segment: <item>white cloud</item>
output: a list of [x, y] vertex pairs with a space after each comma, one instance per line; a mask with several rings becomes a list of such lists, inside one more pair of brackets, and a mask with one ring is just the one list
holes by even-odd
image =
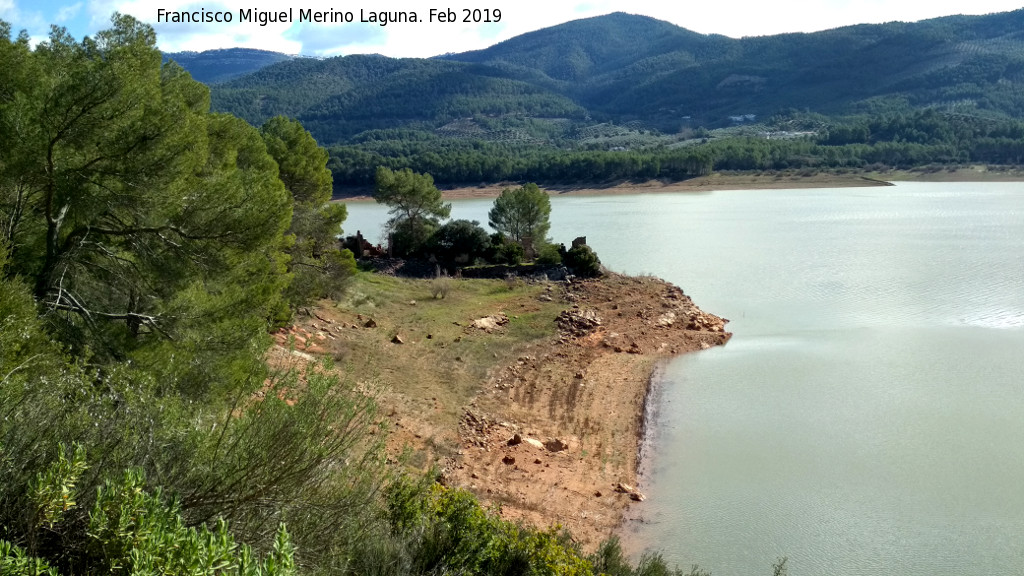
[[15, 0], [0, 0], [0, 19], [12, 25], [12, 31], [15, 35], [22, 30], [27, 30], [30, 34], [33, 46], [38, 42], [37, 38], [45, 39], [49, 31], [50, 22], [40, 12], [22, 9]]
[[83, 6], [83, 2], [78, 2], [68, 6], [64, 6], [59, 9], [55, 17], [55, 23], [62, 24], [76, 18]]
[[125, 12], [119, 9], [118, 0], [87, 0], [86, 10], [90, 19], [90, 32], [94, 33], [109, 26], [110, 22], [110, 18], [114, 12], [118, 11]]
[[284, 37], [299, 44], [303, 54], [322, 56], [328, 56], [368, 52], [365, 47], [372, 46], [385, 46], [388, 42], [388, 32], [385, 27], [349, 24], [302, 23], [293, 25], [285, 32]]

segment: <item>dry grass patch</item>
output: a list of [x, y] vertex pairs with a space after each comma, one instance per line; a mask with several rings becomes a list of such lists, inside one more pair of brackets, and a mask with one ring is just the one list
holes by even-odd
[[[419, 280], [360, 273], [351, 284], [344, 300], [321, 302], [314, 315], [302, 323], [328, 331], [332, 337], [322, 344], [325, 350], [358, 381], [380, 387], [384, 408], [391, 411], [398, 426], [434, 448], [438, 454], [457, 449], [457, 424], [467, 404], [479, 391], [493, 367], [510, 363], [525, 346], [557, 335], [556, 317], [567, 304], [539, 301], [544, 285], [522, 283], [512, 286], [501, 280], [463, 279], [445, 278], [451, 283], [444, 298], [434, 298], [434, 279]], [[491, 315], [504, 315], [509, 321], [498, 329], [487, 331], [471, 327], [474, 320]], [[401, 414], [416, 416], [402, 422]]]

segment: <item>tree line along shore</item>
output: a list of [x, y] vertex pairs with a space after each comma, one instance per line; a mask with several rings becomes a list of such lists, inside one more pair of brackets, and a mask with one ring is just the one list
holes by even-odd
[[375, 167], [406, 168], [430, 173], [440, 186], [460, 186], [509, 181], [531, 181], [550, 186], [590, 183], [665, 181], [679, 182], [719, 173], [772, 173], [795, 174], [802, 177], [891, 173], [903, 174], [978, 171], [975, 167], [984, 167], [986, 172], [1019, 172], [1024, 160], [1024, 125], [1019, 120], [947, 113], [930, 109], [887, 113], [863, 118], [832, 119], [812, 114], [782, 114], [767, 121], [770, 126], [808, 128], [798, 136], [771, 139], [769, 126], [760, 132], [743, 129], [725, 129], [671, 143], [643, 142], [651, 136], [637, 136], [641, 141], [622, 146], [539, 145], [530, 143], [477, 141], [412, 130], [380, 130], [366, 132], [356, 142], [329, 147], [330, 163], [339, 194], [345, 194], [345, 187], [372, 185]]

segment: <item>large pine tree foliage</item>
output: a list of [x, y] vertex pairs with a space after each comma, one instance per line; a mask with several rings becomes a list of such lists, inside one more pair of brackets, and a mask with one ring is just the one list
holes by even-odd
[[327, 168], [328, 153], [298, 121], [279, 116], [267, 121], [260, 130], [268, 151], [278, 164], [279, 177], [294, 200], [291, 224], [287, 232], [291, 244], [288, 250], [290, 256], [289, 269], [294, 277], [286, 293], [289, 302], [295, 305], [302, 305], [317, 297], [337, 296], [355, 270], [355, 261], [351, 251], [340, 249], [337, 239], [348, 212], [344, 204], [330, 202], [333, 190], [332, 172]]
[[5, 144], [0, 154], [0, 236], [9, 247], [10, 271], [28, 281], [51, 329], [80, 354], [87, 345], [95, 363], [132, 359], [144, 366], [166, 365], [169, 343], [174, 342], [173, 370], [162, 373], [168, 385], [197, 392], [226, 385], [252, 357], [250, 342], [258, 338], [287, 278], [281, 237], [290, 223], [292, 202], [259, 133], [238, 118], [210, 113], [208, 90], [175, 65], [162, 66], [152, 28], [120, 15], [110, 29], [78, 42], [60, 28], [32, 51], [25, 39], [0, 38], [0, 126]]
[[[333, 371], [321, 366], [306, 376], [270, 373], [265, 362], [268, 320], [284, 308], [294, 247], [293, 205], [308, 215], [300, 236], [328, 243], [345, 210], [327, 207], [331, 186], [325, 155], [310, 138], [290, 154], [270, 155], [265, 135], [235, 116], [210, 113], [208, 90], [174, 64], [162, 64], [152, 28], [129, 17], [115, 16], [110, 29], [78, 42], [56, 27], [48, 40], [33, 48], [25, 34], [12, 39], [9, 26], [0, 22], [0, 542], [0, 573], [19, 549], [68, 573], [99, 573], [103, 564], [90, 547], [89, 521], [101, 487], [131, 471], [166, 491], [152, 509], [174, 511], [187, 526], [204, 526], [224, 517], [237, 536], [265, 551], [273, 547], [274, 527], [285, 521], [310, 564], [354, 534], [352, 526], [365, 523], [375, 491], [385, 476], [379, 469], [379, 442], [365, 433], [375, 424], [373, 400], [342, 387]], [[72, 482], [42, 482], [72, 445], [86, 455]], [[314, 166], [299, 170], [297, 154], [309, 154]]]

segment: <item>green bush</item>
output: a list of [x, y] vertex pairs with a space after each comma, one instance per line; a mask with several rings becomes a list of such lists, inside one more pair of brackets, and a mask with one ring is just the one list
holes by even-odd
[[389, 248], [395, 257], [417, 257], [422, 255], [425, 247], [426, 241], [431, 237], [438, 227], [437, 222], [430, 220], [419, 219], [421, 220], [398, 220], [389, 224], [388, 232]]
[[451, 221], [442, 225], [431, 235], [426, 244], [425, 251], [444, 263], [472, 263], [477, 259], [485, 256], [490, 248], [490, 237], [477, 221], [472, 221], [461, 219]]
[[563, 260], [562, 254], [565, 250], [563, 245], [545, 244], [540, 250], [536, 259], [536, 264], [543, 266], [556, 266], [561, 264]]
[[[78, 535], [77, 553], [67, 563], [69, 573], [146, 574], [189, 574], [199, 576], [231, 573], [240, 576], [290, 576], [297, 573], [293, 544], [283, 523], [278, 526], [270, 552], [261, 562], [248, 545], [237, 543], [224, 520], [218, 518], [214, 529], [187, 526], [177, 502], [166, 500], [159, 489], [152, 493], [146, 488], [143, 472], [133, 468], [117, 482], [108, 482], [99, 490], [84, 532]], [[31, 484], [30, 490], [37, 498], [40, 513], [36, 518], [36, 528], [54, 532], [75, 532], [76, 526], [57, 526], [65, 523], [64, 514], [76, 506], [75, 484], [86, 468], [84, 450], [78, 445], [70, 458], [62, 444], [57, 460]], [[57, 575], [57, 571], [43, 559], [9, 542], [0, 541], [0, 574], [15, 576]], [[36, 539], [30, 539], [30, 547], [36, 548]]]
[[508, 242], [497, 248], [495, 259], [496, 263], [500, 263], [512, 265], [517, 265], [522, 262], [525, 255], [523, 247], [515, 242]]
[[401, 546], [378, 544], [380, 550], [390, 549], [393, 559], [399, 547], [410, 574], [474, 574], [517, 575], [521, 574], [579, 576], [593, 574], [590, 564], [562, 529], [537, 530], [503, 520], [496, 514], [483, 508], [469, 492], [407, 479], [393, 485], [387, 492], [388, 516], [393, 538], [405, 542]]
[[584, 277], [598, 277], [601, 273], [601, 264], [599, 259], [590, 247], [584, 244], [582, 244], [569, 250], [566, 255], [564, 262], [567, 266], [573, 270], [576, 275]]

